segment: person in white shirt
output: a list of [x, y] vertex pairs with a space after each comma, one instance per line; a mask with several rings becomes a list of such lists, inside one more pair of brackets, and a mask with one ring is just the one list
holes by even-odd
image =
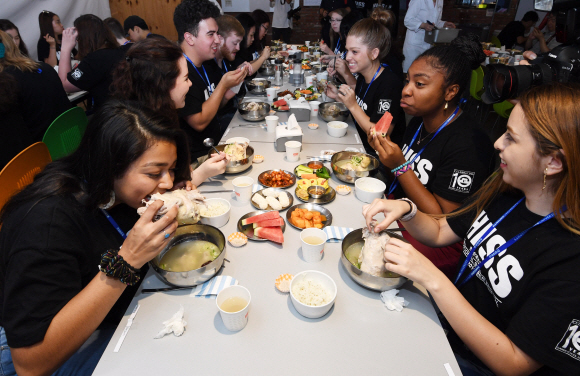
[[556, 15], [553, 13], [549, 13], [548, 20], [543, 32], [536, 28], [531, 31], [525, 44], [525, 49], [530, 50], [537, 54], [542, 53], [546, 53], [550, 51], [557, 46], [561, 44], [556, 39]]
[[293, 9], [294, 1], [292, 0], [270, 0], [270, 7], [274, 9], [272, 21], [272, 40], [281, 40], [286, 43], [290, 43], [290, 39], [292, 26], [292, 20], [288, 18], [288, 12]]

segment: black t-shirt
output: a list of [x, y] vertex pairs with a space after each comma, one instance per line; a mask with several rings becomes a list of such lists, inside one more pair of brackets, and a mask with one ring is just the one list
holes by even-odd
[[400, 4], [399, 0], [383, 0], [380, 5], [378, 0], [366, 0], [367, 9], [369, 16], [374, 9], [378, 7], [382, 7], [383, 9], [392, 11], [396, 17], [392, 33], [393, 42], [397, 36], [398, 32], [398, 24], [400, 8]]
[[[533, 375], [580, 375], [580, 343], [579, 339], [580, 311], [580, 237], [564, 229], [554, 218], [532, 229], [519, 240], [490, 261], [471, 279], [461, 287], [460, 291], [467, 300], [480, 314], [504, 333], [525, 353], [544, 366]], [[464, 239], [464, 247], [459, 266], [463, 264], [471, 248], [490, 225], [496, 221], [523, 196], [517, 195], [500, 194], [476, 219], [474, 210], [461, 216], [446, 218], [453, 232]], [[528, 210], [523, 201], [498, 225], [496, 230], [485, 239], [474, 253], [462, 279], [491, 252], [537, 222], [543, 217]], [[454, 350], [467, 357], [475, 358], [452, 331], [448, 337]]]
[[[221, 79], [221, 75], [214, 69], [203, 69], [206, 67], [196, 67], [188, 61], [188, 67], [189, 77], [192, 83], [185, 100], [185, 106], [178, 110], [180, 121], [180, 126], [187, 133], [190, 153], [190, 157], [192, 161], [208, 153], [209, 148], [203, 145], [203, 140], [207, 138], [212, 138], [216, 144], [221, 139], [221, 133], [219, 124], [216, 115], [202, 132], [195, 131], [184, 118], [202, 112], [202, 105], [210, 96]], [[209, 88], [207, 79], [209, 79]]]
[[502, 45], [509, 49], [511, 49], [517, 42], [517, 37], [523, 37], [525, 33], [525, 28], [523, 24], [519, 21], [513, 21], [508, 23], [504, 29], [499, 33], [498, 38]]
[[[405, 117], [400, 105], [401, 95], [403, 84], [399, 78], [387, 67], [378, 75], [369, 87], [361, 74], [358, 75], [355, 89], [356, 99], [359, 105], [370, 119], [370, 122], [377, 123], [386, 111], [390, 112], [393, 118], [394, 129], [390, 136], [392, 141], [397, 143], [401, 140], [405, 130]], [[377, 154], [367, 141], [367, 135], [363, 129], [357, 123], [357, 130], [366, 151], [373, 156]]]
[[[459, 117], [449, 124], [428, 144], [423, 152], [412, 164], [413, 171], [428, 191], [450, 201], [460, 203], [477, 191], [494, 169], [494, 149], [489, 137], [477, 127], [475, 122], [467, 113], [461, 113]], [[409, 144], [417, 130], [422, 123], [422, 118], [414, 117], [410, 122], [405, 132], [401, 148], [406, 160], [411, 160], [434, 136], [427, 136], [425, 129], [419, 134], [410, 149]], [[407, 196], [399, 184], [394, 192], [395, 198], [402, 198]]]
[[124, 49], [118, 48], [103, 48], [90, 53], [83, 59], [75, 69], [67, 74], [68, 82], [82, 90], [88, 91], [93, 97], [97, 108], [101, 105], [108, 99], [110, 92], [109, 88], [112, 82], [112, 72], [120, 60], [124, 59], [125, 53]]
[[52, 122], [60, 115], [67, 110], [71, 108], [71, 104], [68, 98], [56, 71], [50, 65], [41, 62], [39, 69], [32, 72], [28, 71], [24, 72], [12, 66], [8, 66], [4, 71], [14, 77], [19, 85], [18, 100], [24, 121], [34, 143], [42, 140], [44, 134]]
[[[203, 63], [204, 67], [209, 71], [210, 69], [214, 71], [216, 76], [218, 75], [223, 76], [223, 74], [235, 69], [232, 62], [227, 61], [226, 59], [222, 60], [222, 66], [221, 68], [213, 58]], [[234, 104], [234, 97], [233, 97], [221, 107], [219, 109], [217, 113], [218, 118], [226, 114], [236, 111]]]
[[[16, 209], [4, 222], [0, 231], [0, 326], [5, 328], [9, 347], [20, 347], [29, 346], [42, 341], [49, 326], [55, 315], [92, 280], [99, 271], [98, 267], [102, 253], [109, 249], [119, 249], [124, 240], [99, 210], [88, 211], [81, 206], [72, 195], [50, 197], [41, 201], [27, 203]], [[134, 286], [126, 289], [104, 320], [102, 326], [117, 325], [125, 312], [138, 287]], [[111, 215], [125, 232], [131, 229], [138, 217], [135, 210], [123, 204], [110, 211]]]
[[339, 8], [343, 8], [350, 7], [351, 9], [352, 10], [356, 8], [356, 5], [354, 0], [322, 0], [320, 6], [320, 8], [322, 8], [330, 12], [331, 11]]
[[[37, 43], [37, 49], [38, 61], [42, 62], [49, 57], [50, 51], [50, 45], [42, 36]], [[56, 51], [57, 65], [59, 64], [61, 51], [61, 45], [57, 43], [55, 45]], [[77, 51], [75, 47], [71, 52], [71, 60], [77, 55]]]

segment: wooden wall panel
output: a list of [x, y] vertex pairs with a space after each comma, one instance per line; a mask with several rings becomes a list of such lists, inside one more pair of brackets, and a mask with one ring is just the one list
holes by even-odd
[[177, 41], [177, 34], [173, 22], [173, 15], [175, 8], [182, 0], [109, 0], [111, 12], [111, 15], [122, 23], [129, 15], [137, 15], [144, 19], [153, 33], [162, 35], [171, 40]]

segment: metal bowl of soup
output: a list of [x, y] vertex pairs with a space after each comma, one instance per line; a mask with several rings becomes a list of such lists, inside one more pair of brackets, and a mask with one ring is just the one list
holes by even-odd
[[[386, 291], [401, 287], [408, 279], [395, 273], [387, 271], [384, 276], [376, 276], [365, 272], [358, 268], [353, 261], [358, 259], [358, 256], [362, 250], [361, 245], [365, 243], [362, 234], [362, 229], [357, 229], [348, 234], [344, 239], [342, 243], [341, 261], [346, 271], [353, 280], [360, 285], [366, 288], [377, 291]], [[387, 230], [383, 230], [390, 236], [407, 242], [402, 236]]]
[[[178, 227], [174, 238], [170, 240], [166, 247], [149, 263], [159, 279], [168, 284], [181, 287], [192, 287], [204, 283], [217, 274], [223, 264], [225, 256], [225, 236], [218, 228], [208, 225], [197, 224]], [[213, 258], [216, 253], [217, 257]]]
[[[338, 179], [347, 183], [354, 184], [357, 179], [365, 177], [373, 177], [378, 171], [380, 161], [373, 156], [365, 153], [357, 152], [342, 151], [334, 154], [331, 159], [331, 168]], [[368, 166], [358, 169], [351, 169], [348, 163], [352, 158], [354, 156], [359, 156], [362, 158], [368, 158], [369, 162]]]
[[[235, 161], [230, 160], [226, 167], [225, 174], [233, 174], [238, 173], [244, 171], [249, 168], [252, 164], [254, 155], [254, 150], [252, 146], [247, 146], [246, 151], [246, 158]], [[223, 152], [227, 145], [225, 144], [214, 146], [218, 151]], [[211, 157], [211, 154], [214, 154], [215, 152], [212, 147], [208, 153], [208, 157]]]
[[[238, 110], [240, 115], [244, 120], [251, 121], [260, 121], [265, 119], [270, 110], [270, 105], [266, 102], [254, 100], [249, 100], [238, 104]], [[258, 105], [252, 105], [252, 103], [256, 104]]]
[[253, 94], [264, 94], [266, 93], [266, 89], [270, 87], [272, 83], [268, 80], [257, 78], [258, 79], [254, 79], [246, 80], [245, 83], [246, 87], [249, 92]]
[[347, 108], [343, 103], [339, 102], [327, 102], [319, 104], [318, 116], [327, 122], [336, 121], [340, 121], [345, 122], [347, 119], [350, 113]]

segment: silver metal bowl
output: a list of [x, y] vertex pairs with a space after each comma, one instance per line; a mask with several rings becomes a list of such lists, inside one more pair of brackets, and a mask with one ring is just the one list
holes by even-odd
[[[248, 100], [250, 101], [243, 102], [239, 104], [238, 109], [240, 115], [244, 120], [251, 121], [260, 121], [265, 119], [268, 114], [270, 110], [270, 104], [260, 101], [255, 101]], [[251, 102], [259, 103], [262, 105], [260, 110], [254, 111], [250, 111], [246, 109], [247, 103]]]
[[[245, 83], [247, 89], [250, 93], [257, 94], [262, 94], [266, 93], [266, 89], [270, 87], [271, 83], [269, 80], [251, 79], [250, 80], [246, 80]], [[260, 81], [264, 84], [262, 85], [258, 85], [254, 83], [259, 81]]]
[[320, 104], [319, 107], [318, 116], [322, 119], [327, 122], [334, 121], [346, 121], [350, 113], [347, 108], [343, 103], [339, 102], [326, 102]]
[[[248, 146], [246, 150], [246, 158], [236, 161], [231, 161], [227, 164], [226, 168], [225, 173], [230, 173], [232, 174], [241, 172], [247, 170], [251, 166], [253, 161], [254, 151], [253, 147]], [[218, 151], [223, 152], [227, 144], [223, 144], [221, 145], [216, 145], [215, 147]], [[208, 156], [212, 156], [210, 155], [216, 152], [212, 149], [208, 152]]]
[[[369, 289], [377, 291], [385, 291], [398, 288], [404, 284], [408, 279], [395, 273], [389, 272], [389, 277], [381, 277], [372, 275], [361, 270], [351, 263], [347, 258], [345, 254], [346, 250], [352, 245], [364, 241], [362, 237], [362, 229], [357, 229], [347, 235], [344, 239], [342, 243], [341, 261], [349, 276], [358, 284]], [[387, 230], [384, 231], [390, 236], [407, 242], [403, 237]]]
[[267, 76], [271, 76], [275, 74], [275, 67], [272, 65], [262, 65], [258, 70], [258, 72], [262, 75]]
[[[374, 176], [378, 171], [379, 163], [378, 159], [371, 155], [359, 152], [342, 151], [334, 154], [331, 159], [331, 166], [334, 173], [338, 179], [344, 182], [352, 184], [358, 179], [364, 177]], [[346, 160], [350, 160], [353, 155], [363, 155], [368, 156], [371, 160], [370, 164], [365, 171], [360, 171], [348, 170], [337, 166], [336, 163], [340, 161]]]
[[[159, 255], [149, 262], [155, 273], [161, 280], [171, 285], [182, 287], [192, 287], [203, 283], [212, 278], [219, 271], [223, 264], [225, 256], [225, 235], [214, 226], [199, 224], [178, 227], [175, 236], [161, 252]], [[215, 244], [221, 252], [217, 258], [208, 264], [200, 268], [185, 272], [171, 272], [160, 268], [159, 263], [163, 256], [174, 246], [183, 242], [194, 240], [204, 240]]]

